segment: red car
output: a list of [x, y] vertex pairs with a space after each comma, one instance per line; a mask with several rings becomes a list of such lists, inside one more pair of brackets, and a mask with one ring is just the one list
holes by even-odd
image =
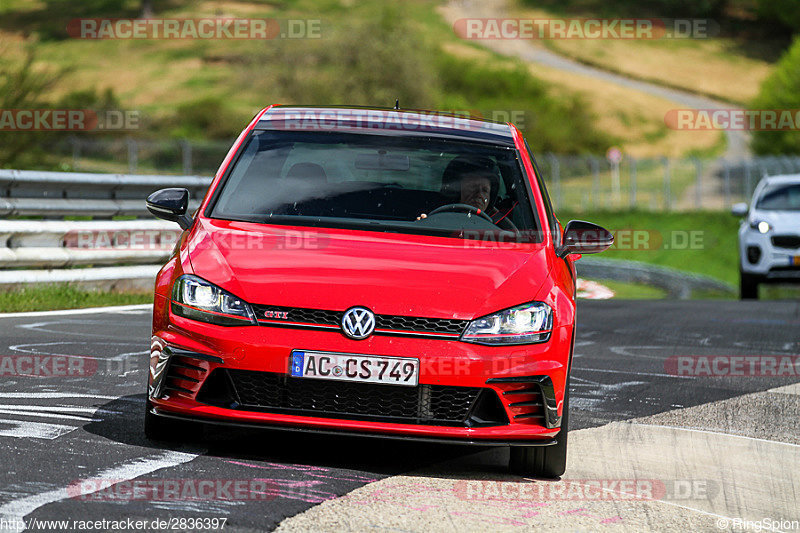
[[260, 112], [235, 142], [193, 217], [188, 216], [189, 191], [167, 188], [152, 194], [146, 202], [154, 216], [178, 222], [185, 231], [173, 255], [157, 276], [145, 432], [151, 440], [181, 439], [186, 421], [490, 446], [510, 446], [513, 471], [554, 478], [566, 470], [568, 383], [575, 329], [575, 261], [577, 254], [604, 251], [614, 240], [609, 232], [592, 224], [573, 220], [562, 232], [528, 146], [515, 126], [428, 112], [366, 108], [269, 107]]

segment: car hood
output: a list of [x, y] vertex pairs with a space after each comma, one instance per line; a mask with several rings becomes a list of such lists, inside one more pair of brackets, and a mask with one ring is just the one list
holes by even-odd
[[192, 271], [197, 275], [252, 303], [280, 306], [340, 310], [355, 306], [365, 306], [380, 314], [470, 319], [533, 300], [549, 272], [544, 244], [486, 245], [478, 242], [425, 236], [362, 231], [274, 226], [260, 224], [199, 219], [186, 242]]
[[762, 221], [768, 222], [773, 228], [773, 232], [778, 233], [786, 233], [800, 235], [800, 212], [796, 211], [757, 210], [753, 210], [750, 215], [748, 223], [752, 223]]

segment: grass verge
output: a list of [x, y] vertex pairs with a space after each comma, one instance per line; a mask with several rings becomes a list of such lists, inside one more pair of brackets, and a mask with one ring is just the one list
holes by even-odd
[[614, 292], [614, 299], [664, 299], [668, 296], [665, 291], [659, 288], [637, 283], [631, 283], [609, 280], [592, 280], [608, 288]]
[[16, 288], [9, 291], [0, 292], [0, 312], [23, 312], [124, 305], [152, 303], [153, 296], [151, 292], [107, 292], [85, 289], [69, 284], [53, 284], [41, 286]]
[[725, 212], [676, 212], [618, 211], [572, 212], [564, 210], [559, 212], [559, 218], [563, 224], [572, 219], [579, 219], [597, 223], [615, 233], [616, 243], [599, 257], [640, 261], [713, 277], [733, 285], [738, 285], [737, 231], [738, 219]]

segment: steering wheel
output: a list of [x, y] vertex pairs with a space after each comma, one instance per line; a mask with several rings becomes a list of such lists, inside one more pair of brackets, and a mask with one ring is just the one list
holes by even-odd
[[462, 212], [475, 215], [480, 216], [494, 225], [494, 221], [483, 211], [469, 204], [457, 203], [453, 203], [451, 204], [447, 204], [435, 209], [428, 214], [429, 217], [439, 213], [454, 212]]

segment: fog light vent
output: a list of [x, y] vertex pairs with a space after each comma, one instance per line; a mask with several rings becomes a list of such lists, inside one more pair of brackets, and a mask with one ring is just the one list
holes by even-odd
[[761, 251], [760, 247], [756, 246], [747, 246], [747, 258], [750, 264], [757, 264], [761, 257]]

